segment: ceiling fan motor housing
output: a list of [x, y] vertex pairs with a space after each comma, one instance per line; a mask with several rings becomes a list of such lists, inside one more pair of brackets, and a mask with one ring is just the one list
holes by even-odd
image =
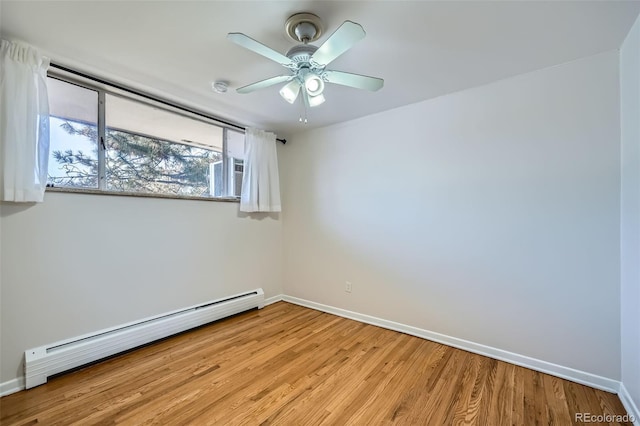
[[315, 46], [307, 44], [303, 44], [292, 47], [285, 55], [297, 64], [304, 63], [309, 63], [313, 54], [318, 48]]

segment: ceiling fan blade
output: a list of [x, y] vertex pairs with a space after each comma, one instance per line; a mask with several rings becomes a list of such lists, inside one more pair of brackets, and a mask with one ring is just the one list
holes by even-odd
[[276, 62], [286, 67], [292, 66], [293, 64], [292, 60], [280, 53], [242, 33], [229, 33], [227, 36], [228, 39], [241, 46]]
[[241, 94], [245, 94], [277, 84], [283, 82], [291, 80], [294, 77], [290, 75], [284, 75], [282, 76], [278, 76], [259, 81], [249, 85], [238, 88], [236, 92]]
[[376, 91], [383, 87], [384, 83], [383, 79], [345, 72], [328, 70], [324, 72], [323, 77], [327, 82], [371, 91]]
[[352, 47], [355, 43], [364, 38], [366, 34], [363, 28], [358, 24], [351, 21], [345, 21], [318, 49], [312, 56], [310, 60], [323, 67], [327, 65], [346, 51]]

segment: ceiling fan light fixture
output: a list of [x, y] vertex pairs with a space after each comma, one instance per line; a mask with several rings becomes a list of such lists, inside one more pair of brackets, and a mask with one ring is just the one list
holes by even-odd
[[280, 93], [283, 99], [285, 99], [288, 103], [293, 104], [297, 98], [300, 90], [300, 84], [297, 80], [293, 80], [281, 88]]
[[312, 107], [318, 106], [325, 102], [325, 98], [322, 93], [318, 95], [314, 96], [309, 96], [308, 103], [309, 101], [309, 106]]
[[305, 88], [308, 94], [312, 97], [321, 95], [324, 89], [324, 82], [318, 75], [311, 73], [305, 74], [304, 80]]
[[[289, 70], [288, 75], [281, 75], [265, 79], [235, 90], [240, 94], [248, 93], [278, 84], [285, 84], [279, 91], [283, 99], [292, 105], [301, 97], [301, 106], [304, 111], [304, 123], [308, 122], [306, 116], [309, 107], [314, 107], [325, 103], [325, 98], [323, 94], [325, 83], [336, 84], [349, 87], [374, 91], [381, 89], [385, 81], [375, 77], [333, 70], [327, 67], [333, 61], [351, 48], [367, 34], [360, 24], [346, 20], [318, 47], [308, 43], [318, 39], [323, 33], [323, 24], [316, 15], [308, 13], [298, 13], [289, 17], [285, 25], [286, 33], [299, 44], [289, 49], [284, 55], [242, 33], [228, 33], [227, 38], [240, 46], [282, 65]], [[299, 121], [303, 121], [302, 115]]]

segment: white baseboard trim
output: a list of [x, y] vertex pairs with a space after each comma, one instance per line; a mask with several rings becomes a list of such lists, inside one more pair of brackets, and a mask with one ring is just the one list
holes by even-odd
[[633, 417], [635, 426], [640, 426], [640, 411], [628, 392], [623, 381], [620, 385], [620, 389], [618, 395], [624, 407], [629, 415]]
[[[25, 381], [24, 377], [19, 377], [0, 384], [0, 397], [12, 394], [20, 391], [25, 389]], [[264, 299], [264, 307], [269, 305], [283, 300], [283, 296], [284, 295], [280, 294], [275, 296]]]
[[283, 300], [283, 294], [278, 294], [280, 295], [273, 296], [265, 299], [264, 302], [264, 306], [268, 306], [269, 305]]
[[0, 384], [0, 397], [15, 393], [21, 391], [25, 389], [25, 384], [24, 377], [20, 377], [1, 383]]
[[621, 383], [615, 380], [533, 358], [458, 338], [370, 316], [290, 296], [284, 295], [283, 300], [287, 302], [373, 325], [411, 335], [467, 351], [555, 376], [612, 393], [619, 393]]
[[[362, 322], [411, 335], [513, 364], [555, 376], [602, 390], [618, 394], [627, 412], [635, 418], [634, 426], [640, 426], [640, 412], [628, 393], [623, 383], [603, 377], [529, 357], [442, 334], [406, 325], [351, 311], [322, 304], [291, 296], [281, 294], [265, 299], [265, 306], [281, 301], [284, 301], [309, 308]], [[19, 377], [0, 384], [0, 396], [8, 395], [25, 389], [24, 377]]]

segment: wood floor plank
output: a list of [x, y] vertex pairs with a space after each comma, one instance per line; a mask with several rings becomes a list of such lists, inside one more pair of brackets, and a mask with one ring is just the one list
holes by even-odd
[[543, 375], [544, 401], [548, 406], [549, 425], [554, 425], [561, 426], [571, 424], [573, 420], [572, 419], [567, 406], [567, 402], [562, 384], [563, 379], [547, 375]]
[[279, 301], [263, 309], [247, 312], [164, 340], [50, 380], [43, 386], [0, 398], [0, 425], [170, 424], [281, 425], [368, 425], [372, 424], [421, 425], [469, 424], [482, 425], [576, 425], [576, 413], [613, 416], [626, 414], [618, 396], [544, 374], [418, 338]]

